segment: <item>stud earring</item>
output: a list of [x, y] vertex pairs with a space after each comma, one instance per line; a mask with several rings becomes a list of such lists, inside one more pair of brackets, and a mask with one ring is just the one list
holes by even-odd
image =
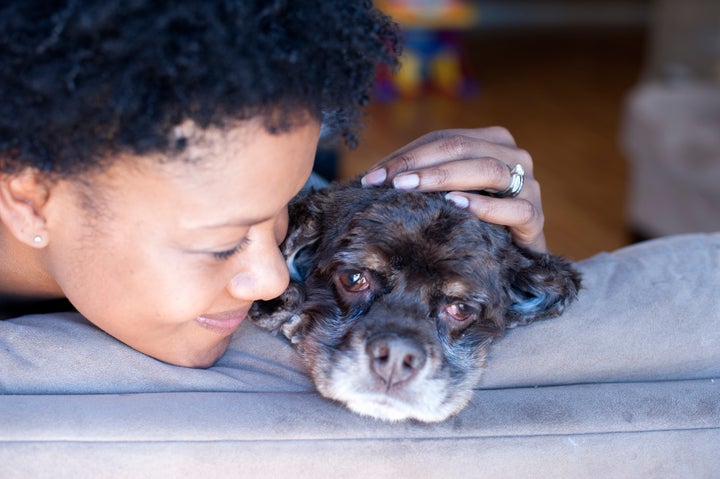
[[38, 235], [35, 235], [33, 238], [33, 243], [37, 245], [41, 244], [43, 241], [43, 240], [42, 236]]

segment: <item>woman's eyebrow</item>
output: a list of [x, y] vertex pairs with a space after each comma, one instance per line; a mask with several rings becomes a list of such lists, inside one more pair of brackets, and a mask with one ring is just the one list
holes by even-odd
[[272, 217], [264, 217], [260, 218], [239, 218], [226, 221], [221, 221], [217, 223], [210, 223], [190, 226], [186, 229], [192, 230], [209, 229], [234, 228], [246, 228], [270, 220]]

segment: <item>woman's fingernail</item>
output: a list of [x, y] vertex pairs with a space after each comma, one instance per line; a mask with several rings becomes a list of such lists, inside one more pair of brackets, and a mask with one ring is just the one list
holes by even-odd
[[376, 185], [381, 184], [386, 180], [387, 176], [387, 171], [383, 168], [370, 172], [361, 179], [361, 184], [364, 186]]
[[451, 201], [460, 208], [464, 209], [469, 206], [469, 201], [467, 197], [456, 194], [450, 193], [444, 196], [446, 199]]
[[418, 187], [420, 183], [420, 177], [416, 174], [409, 174], [405, 175], [396, 176], [393, 180], [393, 184], [395, 188], [402, 189], [413, 189]]

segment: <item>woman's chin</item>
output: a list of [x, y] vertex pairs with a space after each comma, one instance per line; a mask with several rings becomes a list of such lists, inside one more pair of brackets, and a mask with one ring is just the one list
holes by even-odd
[[203, 349], [191, 350], [185, 349], [178, 351], [170, 351], [158, 354], [149, 354], [153, 357], [166, 363], [182, 367], [203, 369], [208, 368], [214, 365], [226, 351], [231, 337], [226, 337], [219, 340], [217, 344]]

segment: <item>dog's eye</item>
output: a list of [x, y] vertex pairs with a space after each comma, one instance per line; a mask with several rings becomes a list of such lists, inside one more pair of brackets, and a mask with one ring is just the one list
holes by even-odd
[[458, 302], [450, 304], [446, 308], [446, 312], [453, 318], [458, 321], [465, 321], [471, 318], [475, 314], [475, 309], [462, 302]]
[[359, 292], [365, 290], [369, 288], [370, 284], [364, 273], [359, 271], [351, 271], [340, 274], [339, 278], [340, 282], [344, 288], [348, 291], [353, 292]]

